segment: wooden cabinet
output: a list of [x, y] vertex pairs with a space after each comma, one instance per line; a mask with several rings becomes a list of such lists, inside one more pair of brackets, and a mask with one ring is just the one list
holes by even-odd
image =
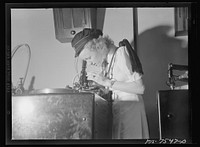
[[191, 105], [190, 107], [191, 102], [190, 102], [188, 90], [159, 90], [157, 100], [158, 104], [159, 120], [159, 124], [160, 140], [161, 138], [180, 139], [186, 139], [188, 143], [190, 140], [191, 142]]
[[55, 35], [56, 39], [63, 43], [71, 42], [71, 41], [75, 34], [82, 30], [84, 28], [96, 28], [96, 16], [97, 12], [96, 8], [53, 8], [54, 23], [55, 31]]

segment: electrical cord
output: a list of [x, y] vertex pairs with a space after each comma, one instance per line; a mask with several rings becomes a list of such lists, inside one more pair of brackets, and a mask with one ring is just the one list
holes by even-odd
[[27, 66], [25, 74], [23, 80], [22, 85], [23, 87], [27, 76], [27, 75], [30, 63], [31, 56], [31, 52], [30, 48], [28, 44], [22, 44], [18, 45], [13, 49], [11, 59], [13, 58], [18, 49], [22, 47], [23, 46], [24, 46], [28, 49], [29, 53], [29, 57]]

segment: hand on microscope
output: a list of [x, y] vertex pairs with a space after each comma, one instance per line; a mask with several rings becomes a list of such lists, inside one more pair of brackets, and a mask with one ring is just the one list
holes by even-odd
[[104, 76], [103, 75], [102, 73], [88, 72], [87, 75], [87, 79], [90, 80], [91, 80], [102, 86], [109, 87], [110, 85], [110, 80]]

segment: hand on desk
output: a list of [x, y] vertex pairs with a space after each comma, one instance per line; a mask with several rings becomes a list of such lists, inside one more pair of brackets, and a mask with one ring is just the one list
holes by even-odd
[[103, 86], [108, 87], [110, 86], [110, 80], [106, 77], [104, 77], [102, 73], [93, 73], [89, 72], [88, 74], [87, 72], [87, 79], [90, 80], [91, 80]]

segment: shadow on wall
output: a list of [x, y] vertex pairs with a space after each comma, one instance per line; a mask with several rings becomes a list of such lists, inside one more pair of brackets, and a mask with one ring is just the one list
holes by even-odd
[[170, 30], [171, 31], [172, 27], [168, 26], [158, 26], [153, 28], [152, 28], [145, 31], [140, 34], [139, 34], [137, 42], [137, 53], [141, 61], [143, 68], [144, 73], [143, 80], [145, 84], [145, 94], [143, 95], [146, 108], [147, 115], [149, 124], [150, 138], [158, 138], [159, 136], [158, 118], [157, 103], [157, 91], [160, 90], [169, 90], [169, 88], [166, 84], [166, 81], [168, 81], [168, 77], [167, 72], [168, 64], [171, 63], [183, 65], [188, 65], [188, 48], [186, 47], [187, 48], [182, 47], [183, 40], [178, 39], [172, 36], [168, 36]]

